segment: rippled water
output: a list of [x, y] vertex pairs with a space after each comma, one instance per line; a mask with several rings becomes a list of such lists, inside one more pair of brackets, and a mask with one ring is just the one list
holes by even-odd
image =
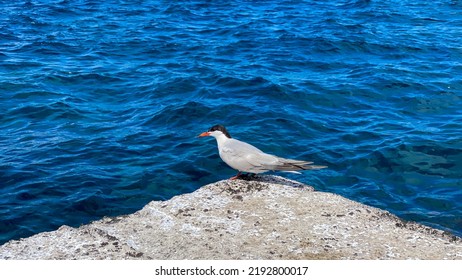
[[76, 226], [101, 217], [134, 212], [151, 200], [158, 200], [193, 191], [203, 185], [234, 175], [234, 171], [220, 161], [214, 139], [196, 139], [196, 135], [218, 122], [227, 126], [233, 137], [252, 143], [265, 151], [286, 157], [309, 160], [330, 167], [325, 170], [283, 175], [312, 185], [318, 190], [333, 192], [392, 212], [405, 219], [424, 223], [462, 235], [462, 3], [458, 1], [170, 1], [70, 1], [1, 1], [0, 30], [0, 243], [67, 225]]

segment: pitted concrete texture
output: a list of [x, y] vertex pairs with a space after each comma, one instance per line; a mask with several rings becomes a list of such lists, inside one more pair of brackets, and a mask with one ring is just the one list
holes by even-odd
[[314, 191], [312, 187], [276, 176], [259, 176], [243, 180], [226, 180], [204, 186], [195, 192], [174, 197], [167, 201], [153, 201], [134, 214], [103, 219], [77, 228], [63, 226], [54, 232], [45, 232], [17, 241], [11, 241], [0, 247], [0, 259], [462, 259], [462, 240], [448, 233], [415, 223], [402, 221], [388, 212], [360, 204], [334, 194]]

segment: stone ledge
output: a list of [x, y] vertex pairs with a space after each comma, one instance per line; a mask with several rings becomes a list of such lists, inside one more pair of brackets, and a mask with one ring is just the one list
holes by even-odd
[[167, 201], [153, 201], [134, 214], [103, 219], [77, 228], [62, 226], [57, 231], [41, 233], [28, 238], [9, 242], [0, 247], [0, 259], [462, 259], [462, 239], [442, 231], [415, 223], [403, 221], [388, 212], [360, 204], [334, 194], [314, 191], [312, 187], [277, 176], [258, 176], [254, 178], [232, 181], [226, 180], [204, 186], [195, 192], [174, 197]]

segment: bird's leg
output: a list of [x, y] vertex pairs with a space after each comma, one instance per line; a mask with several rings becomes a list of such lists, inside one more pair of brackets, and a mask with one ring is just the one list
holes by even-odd
[[239, 170], [238, 174], [230, 178], [230, 180], [234, 180], [239, 178], [241, 176], [241, 172]]

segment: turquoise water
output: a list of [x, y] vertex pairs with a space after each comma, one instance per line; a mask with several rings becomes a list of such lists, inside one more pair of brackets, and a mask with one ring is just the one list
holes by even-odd
[[462, 235], [462, 3], [457, 1], [232, 1], [0, 1], [0, 38], [0, 243], [67, 225], [76, 226], [103, 217], [135, 212], [151, 200], [164, 200], [176, 195], [191, 192], [207, 184], [236, 174], [219, 159], [214, 140], [194, 138], [217, 122], [225, 125], [233, 136], [279, 156], [313, 161], [330, 169], [305, 172], [301, 175], [279, 174], [314, 186], [318, 190], [337, 193], [354, 200], [390, 211], [405, 219], [419, 222]]

